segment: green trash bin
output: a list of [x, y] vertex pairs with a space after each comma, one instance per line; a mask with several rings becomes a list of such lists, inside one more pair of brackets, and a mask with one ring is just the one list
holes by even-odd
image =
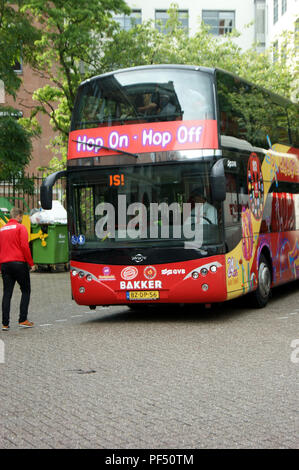
[[[43, 246], [40, 239], [33, 240], [32, 245], [32, 254], [34, 263], [38, 265], [41, 264], [54, 265], [62, 263], [68, 263], [69, 259], [68, 238], [67, 225], [57, 224], [52, 224], [48, 225], [43, 225], [44, 232], [48, 233], [48, 237], [45, 238], [46, 246]], [[41, 226], [35, 224], [31, 226], [31, 233], [37, 233], [41, 230]]]
[[0, 197], [0, 217], [6, 222], [9, 217], [10, 210], [11, 210], [13, 206], [9, 201], [8, 199], [4, 197]]

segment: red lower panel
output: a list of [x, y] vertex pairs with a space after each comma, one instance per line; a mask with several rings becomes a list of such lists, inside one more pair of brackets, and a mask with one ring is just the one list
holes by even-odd
[[222, 255], [204, 259], [160, 265], [125, 266], [113, 265], [112, 266], [78, 262], [71, 262], [71, 269], [70, 273], [73, 298], [79, 305], [106, 305], [127, 304], [140, 302], [157, 303], [207, 303], [220, 302], [226, 300], [227, 296], [225, 276], [225, 259]]

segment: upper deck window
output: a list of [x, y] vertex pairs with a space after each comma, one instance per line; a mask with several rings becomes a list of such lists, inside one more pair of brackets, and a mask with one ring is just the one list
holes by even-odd
[[212, 78], [210, 74], [189, 69], [169, 68], [148, 68], [123, 71], [90, 80], [80, 87], [75, 105], [71, 130], [118, 125], [165, 121], [188, 120], [215, 119], [215, 111]]

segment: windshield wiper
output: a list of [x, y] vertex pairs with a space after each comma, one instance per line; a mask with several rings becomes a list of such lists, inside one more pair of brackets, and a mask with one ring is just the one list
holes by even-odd
[[[89, 147], [96, 147], [101, 149], [102, 148], [106, 150], [107, 150], [119, 153], [124, 155], [128, 155], [132, 156], [136, 158], [138, 158], [138, 155], [133, 153], [122, 150], [115, 148], [104, 146], [105, 145], [88, 144]], [[82, 144], [82, 141], [74, 140], [74, 139], [71, 141]]]

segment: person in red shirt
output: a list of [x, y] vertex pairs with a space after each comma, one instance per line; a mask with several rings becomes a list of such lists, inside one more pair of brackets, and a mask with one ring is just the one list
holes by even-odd
[[20, 305], [19, 326], [25, 328], [30, 328], [34, 326], [33, 322], [27, 320], [31, 289], [29, 271], [29, 267], [34, 265], [29, 246], [28, 237], [28, 233], [24, 225], [21, 224], [23, 216], [23, 211], [18, 208], [12, 208], [10, 212], [10, 221], [0, 229], [0, 260], [3, 284], [2, 313], [2, 330], [6, 332], [9, 328], [10, 312], [10, 305], [14, 287], [16, 282], [19, 284], [22, 293], [21, 298]]

